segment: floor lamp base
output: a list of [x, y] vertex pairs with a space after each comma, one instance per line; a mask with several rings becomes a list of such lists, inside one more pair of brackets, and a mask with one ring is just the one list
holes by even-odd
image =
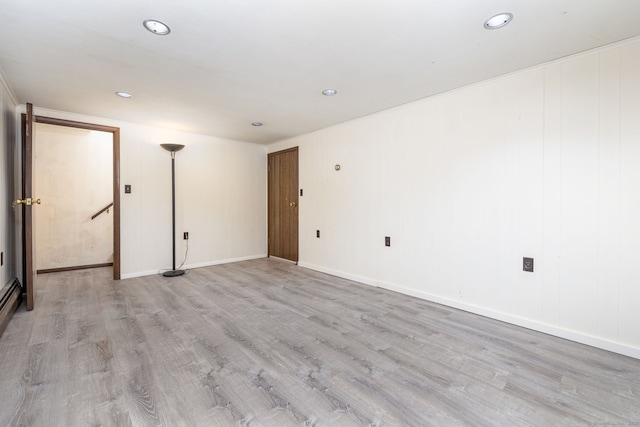
[[173, 277], [180, 276], [185, 274], [185, 271], [183, 270], [171, 270], [164, 272], [162, 275], [166, 277]]

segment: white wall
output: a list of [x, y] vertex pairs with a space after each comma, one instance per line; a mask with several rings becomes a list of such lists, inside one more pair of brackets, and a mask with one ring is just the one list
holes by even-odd
[[[392, 289], [640, 358], [640, 271], [637, 267], [640, 251], [640, 38], [456, 90], [269, 146], [270, 152], [294, 146], [300, 146], [300, 186], [305, 191], [300, 200], [300, 265]], [[522, 272], [523, 257], [535, 257], [535, 273]], [[391, 236], [391, 248], [384, 247], [384, 236]], [[323, 231], [319, 240], [315, 236], [315, 229]]]
[[[160, 143], [179, 143], [187, 146], [176, 155], [176, 202], [177, 262], [182, 262], [186, 247], [182, 237], [183, 230], [190, 233], [188, 258], [184, 268], [192, 268], [245, 259], [266, 257], [266, 147], [261, 145], [135, 124], [44, 109], [34, 106], [35, 115], [120, 127], [121, 195], [121, 265], [123, 278], [152, 274], [172, 267], [171, 242], [171, 155], [160, 147]], [[124, 184], [132, 185], [132, 194], [124, 194]]]
[[37, 270], [82, 266], [113, 262], [113, 208], [92, 220], [92, 216], [113, 201], [113, 133], [35, 123], [34, 195], [43, 202], [34, 209], [36, 249], [35, 261]]
[[14, 163], [17, 159], [16, 120], [15, 113], [16, 103], [15, 98], [2, 73], [0, 72], [0, 164], [2, 168], [0, 191], [0, 250], [3, 254], [4, 261], [0, 269], [0, 288], [16, 279], [17, 268], [22, 265], [17, 263], [17, 255], [19, 251], [16, 240], [16, 212], [20, 212], [11, 207], [14, 199], [16, 186], [14, 176]]

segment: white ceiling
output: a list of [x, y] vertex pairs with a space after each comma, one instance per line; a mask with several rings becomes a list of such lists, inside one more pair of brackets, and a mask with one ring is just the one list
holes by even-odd
[[[315, 130], [459, 87], [599, 46], [640, 35], [640, 0], [179, 0], [114, 0], [104, 1], [70, 0], [41, 1], [29, 0], [0, 0], [0, 67], [21, 104], [30, 102], [39, 107], [190, 131], [251, 142], [268, 143]], [[507, 11], [514, 14], [513, 22], [500, 30], [485, 30], [482, 23], [493, 14]], [[149, 18], [161, 20], [171, 27], [171, 35], [157, 36], [143, 29], [142, 22]], [[114, 96], [116, 91], [130, 91], [135, 97], [127, 100]], [[323, 97], [322, 89], [337, 88], [338, 96]], [[253, 120], [265, 123], [261, 128], [250, 126]]]

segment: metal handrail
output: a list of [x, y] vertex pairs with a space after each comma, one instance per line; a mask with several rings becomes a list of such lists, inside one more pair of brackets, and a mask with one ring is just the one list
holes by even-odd
[[114, 205], [114, 202], [111, 202], [106, 206], [96, 213], [91, 217], [91, 220], [93, 220]]

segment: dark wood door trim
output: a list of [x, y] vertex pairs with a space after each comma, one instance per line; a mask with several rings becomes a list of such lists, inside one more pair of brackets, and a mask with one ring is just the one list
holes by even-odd
[[113, 280], [121, 280], [121, 253], [120, 230], [121, 217], [120, 216], [120, 128], [104, 125], [80, 122], [48, 117], [39, 116], [35, 116], [35, 122], [38, 123], [99, 131], [112, 133], [113, 145], [113, 200], [114, 204], [113, 209]]
[[100, 268], [108, 267], [112, 267], [114, 263], [103, 263], [99, 264], [83, 265], [77, 266], [73, 266], [57, 268], [46, 269], [36, 270], [37, 274], [47, 274], [51, 273], [64, 272], [82, 270]]
[[[26, 310], [33, 310], [35, 302], [35, 276], [34, 271], [35, 269], [33, 257], [34, 252], [33, 219], [33, 206], [24, 205], [23, 212], [23, 269], [26, 299]], [[26, 108], [26, 113], [22, 118], [23, 129], [22, 134], [23, 175], [22, 186], [22, 199], [33, 198], [33, 151], [34, 117], [32, 104], [27, 103]]]

